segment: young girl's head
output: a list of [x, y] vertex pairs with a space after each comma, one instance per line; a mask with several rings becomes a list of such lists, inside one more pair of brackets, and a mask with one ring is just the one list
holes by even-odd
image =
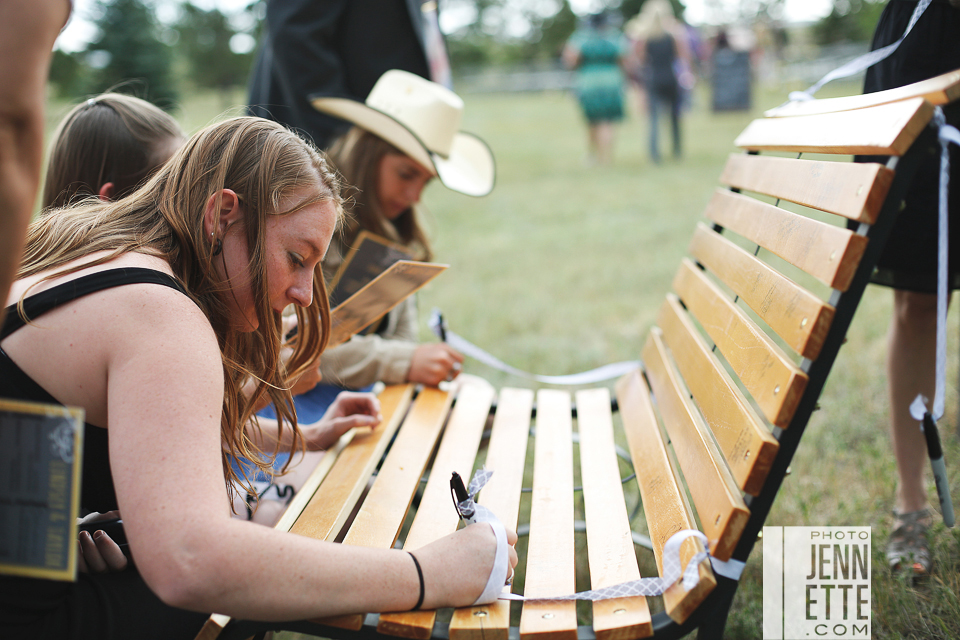
[[431, 260], [430, 245], [415, 206], [422, 190], [433, 177], [433, 173], [386, 141], [370, 132], [355, 127], [336, 141], [328, 151], [331, 162], [340, 172], [345, 183], [351, 185], [351, 215], [346, 224], [345, 232], [349, 238], [364, 229], [405, 245], [420, 260]]
[[[240, 117], [212, 125], [195, 134], [140, 189], [118, 201], [88, 200], [66, 208], [46, 210], [31, 224], [19, 277], [101, 264], [130, 251], [162, 257], [210, 322], [221, 346], [225, 387], [222, 426], [225, 453], [257, 460], [263, 457], [241, 427], [252, 417], [255, 405], [266, 396], [286, 423], [295, 424], [291, 397], [285, 386], [289, 375], [301, 374], [324, 348], [330, 330], [330, 312], [323, 278], [319, 276], [319, 261], [343, 212], [338, 179], [318, 150], [281, 125], [261, 118]], [[281, 364], [281, 306], [297, 303], [298, 331], [289, 360]], [[288, 295], [288, 282], [296, 280], [309, 291], [295, 299]], [[252, 395], [246, 396], [240, 387], [247, 378], [258, 382]], [[294, 447], [299, 445], [299, 432], [295, 430]], [[236, 481], [229, 463], [225, 472]]]
[[89, 99], [73, 108], [59, 125], [50, 150], [42, 201], [42, 208], [61, 207], [86, 197], [97, 196], [107, 199], [119, 199], [129, 194], [164, 163], [184, 142], [185, 136], [177, 122], [167, 113], [142, 99], [117, 93], [107, 93]]
[[422, 258], [429, 259], [430, 252], [426, 237], [416, 218], [416, 203], [424, 186], [434, 175], [448, 188], [468, 195], [481, 196], [490, 192], [494, 182], [494, 159], [489, 147], [477, 137], [460, 130], [464, 104], [462, 99], [446, 87], [402, 70], [388, 70], [377, 82], [364, 103], [338, 97], [315, 97], [311, 103], [318, 110], [352, 122], [356, 125], [329, 150], [331, 158], [348, 183], [359, 189], [353, 211], [354, 217], [347, 229], [348, 236], [363, 228], [407, 245]]

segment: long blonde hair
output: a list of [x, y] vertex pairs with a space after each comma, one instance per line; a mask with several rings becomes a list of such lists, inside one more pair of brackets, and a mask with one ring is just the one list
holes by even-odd
[[[251, 491], [248, 477], [238, 478], [230, 463], [230, 456], [247, 458], [269, 473], [274, 459], [259, 449], [242, 428], [254, 414], [255, 405], [266, 397], [275, 405], [281, 426], [288, 422], [294, 433], [292, 451], [303, 446], [287, 381], [304, 372], [326, 345], [330, 327], [330, 310], [323, 278], [315, 272], [312, 304], [306, 308], [297, 308], [298, 332], [290, 344], [294, 353], [285, 366], [281, 361], [281, 317], [271, 307], [267, 292], [264, 233], [267, 216], [285, 215], [316, 202], [334, 202], [339, 220], [343, 216], [339, 181], [320, 152], [283, 126], [261, 118], [240, 117], [212, 125], [195, 134], [158, 173], [131, 195], [117, 202], [85, 201], [74, 207], [45, 211], [29, 228], [25, 255], [18, 278], [53, 270], [44, 280], [95, 264], [103, 264], [126, 252], [136, 251], [164, 258], [189, 295], [208, 318], [218, 338], [222, 356], [225, 386], [221, 424], [224, 471], [230, 493], [236, 481]], [[251, 283], [259, 325], [258, 330], [247, 334], [231, 328], [229, 313], [232, 290], [214, 267], [217, 256], [211, 238], [205, 234], [203, 220], [206, 201], [226, 188], [237, 193], [244, 208], [244, 227], [249, 248]], [[294, 191], [311, 187], [314, 193], [291, 211], [280, 210], [281, 201]], [[68, 270], [60, 268], [68, 263], [101, 250], [107, 255]], [[247, 378], [256, 381], [253, 393], [246, 396], [241, 388]]]
[[353, 187], [350, 194], [350, 213], [345, 220], [343, 231], [345, 244], [349, 245], [362, 228], [405, 246], [418, 259], [428, 261], [432, 258], [430, 243], [422, 225], [417, 206], [412, 206], [391, 221], [385, 216], [377, 195], [377, 189], [380, 161], [387, 154], [405, 155], [403, 152], [374, 134], [358, 127], [354, 127], [335, 141], [328, 151], [330, 160], [343, 177], [345, 183]]

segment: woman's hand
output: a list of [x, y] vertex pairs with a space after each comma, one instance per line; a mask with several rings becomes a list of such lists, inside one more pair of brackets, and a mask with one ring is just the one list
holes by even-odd
[[421, 383], [430, 386], [438, 386], [441, 381], [451, 381], [458, 376], [462, 367], [464, 356], [445, 343], [432, 343], [418, 346], [413, 355], [410, 369], [407, 375], [408, 382]]
[[374, 394], [344, 391], [339, 394], [320, 420], [312, 424], [299, 425], [308, 450], [325, 450], [334, 444], [345, 432], [356, 427], [376, 427], [382, 419], [379, 400]]
[[[447, 606], [462, 607], [472, 605], [483, 592], [492, 571], [497, 547], [496, 536], [488, 523], [477, 523], [469, 526], [413, 552], [423, 569], [425, 598], [421, 608], [427, 610]], [[507, 529], [509, 571], [507, 575], [512, 578], [518, 559], [515, 547], [518, 538], [515, 531]]]
[[[78, 538], [78, 569], [85, 573], [102, 573], [123, 571], [128, 566], [128, 560], [116, 542], [102, 530], [96, 530], [92, 535], [86, 531], [80, 531]], [[111, 511], [104, 513], [93, 513], [80, 520], [79, 524], [84, 525], [98, 522], [115, 520], [120, 517], [120, 511]]]

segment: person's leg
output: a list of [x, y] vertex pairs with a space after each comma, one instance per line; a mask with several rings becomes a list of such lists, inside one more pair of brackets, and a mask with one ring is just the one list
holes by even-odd
[[600, 145], [599, 141], [598, 122], [588, 122], [588, 154], [586, 162], [588, 166], [598, 162], [599, 147]]
[[597, 158], [599, 165], [608, 165], [612, 162], [615, 128], [614, 123], [609, 121], [601, 121], [596, 124]]
[[650, 157], [654, 163], [659, 163], [660, 159], [658, 148], [658, 125], [660, 104], [661, 100], [656, 91], [648, 90], [648, 101], [649, 123], [650, 130], [649, 135], [649, 143]]
[[681, 101], [681, 94], [678, 90], [671, 99], [671, 120], [673, 144], [673, 154], [674, 158], [679, 159], [682, 155], [681, 141], [680, 120], [681, 110], [682, 106]]
[[[925, 442], [917, 421], [910, 415], [909, 406], [919, 393], [932, 400], [935, 384], [936, 295], [894, 290], [894, 310], [888, 335], [887, 375], [891, 422], [891, 440], [897, 465], [898, 481], [895, 503], [896, 520], [888, 551], [888, 560], [893, 568], [900, 568], [899, 558], [911, 562], [914, 572], [923, 573], [929, 571], [929, 552], [909, 548], [919, 545], [929, 519], [923, 512], [928, 507], [925, 486], [926, 453]], [[911, 550], [915, 551], [913, 560], [909, 560], [906, 556]]]

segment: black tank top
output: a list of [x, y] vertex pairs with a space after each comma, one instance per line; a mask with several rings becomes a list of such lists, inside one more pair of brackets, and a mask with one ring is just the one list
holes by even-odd
[[[137, 268], [117, 268], [80, 277], [33, 295], [24, 300], [24, 311], [27, 318], [34, 319], [53, 309], [89, 294], [119, 286], [144, 283], [168, 286], [185, 294], [184, 288], [173, 277], [153, 269]], [[109, 462], [107, 429], [85, 423], [81, 494], [81, 510], [104, 512], [118, 508]], [[31, 378], [0, 348], [0, 397], [63, 405]], [[5, 320], [0, 328], [0, 342], [26, 324], [14, 304], [7, 308]]]

